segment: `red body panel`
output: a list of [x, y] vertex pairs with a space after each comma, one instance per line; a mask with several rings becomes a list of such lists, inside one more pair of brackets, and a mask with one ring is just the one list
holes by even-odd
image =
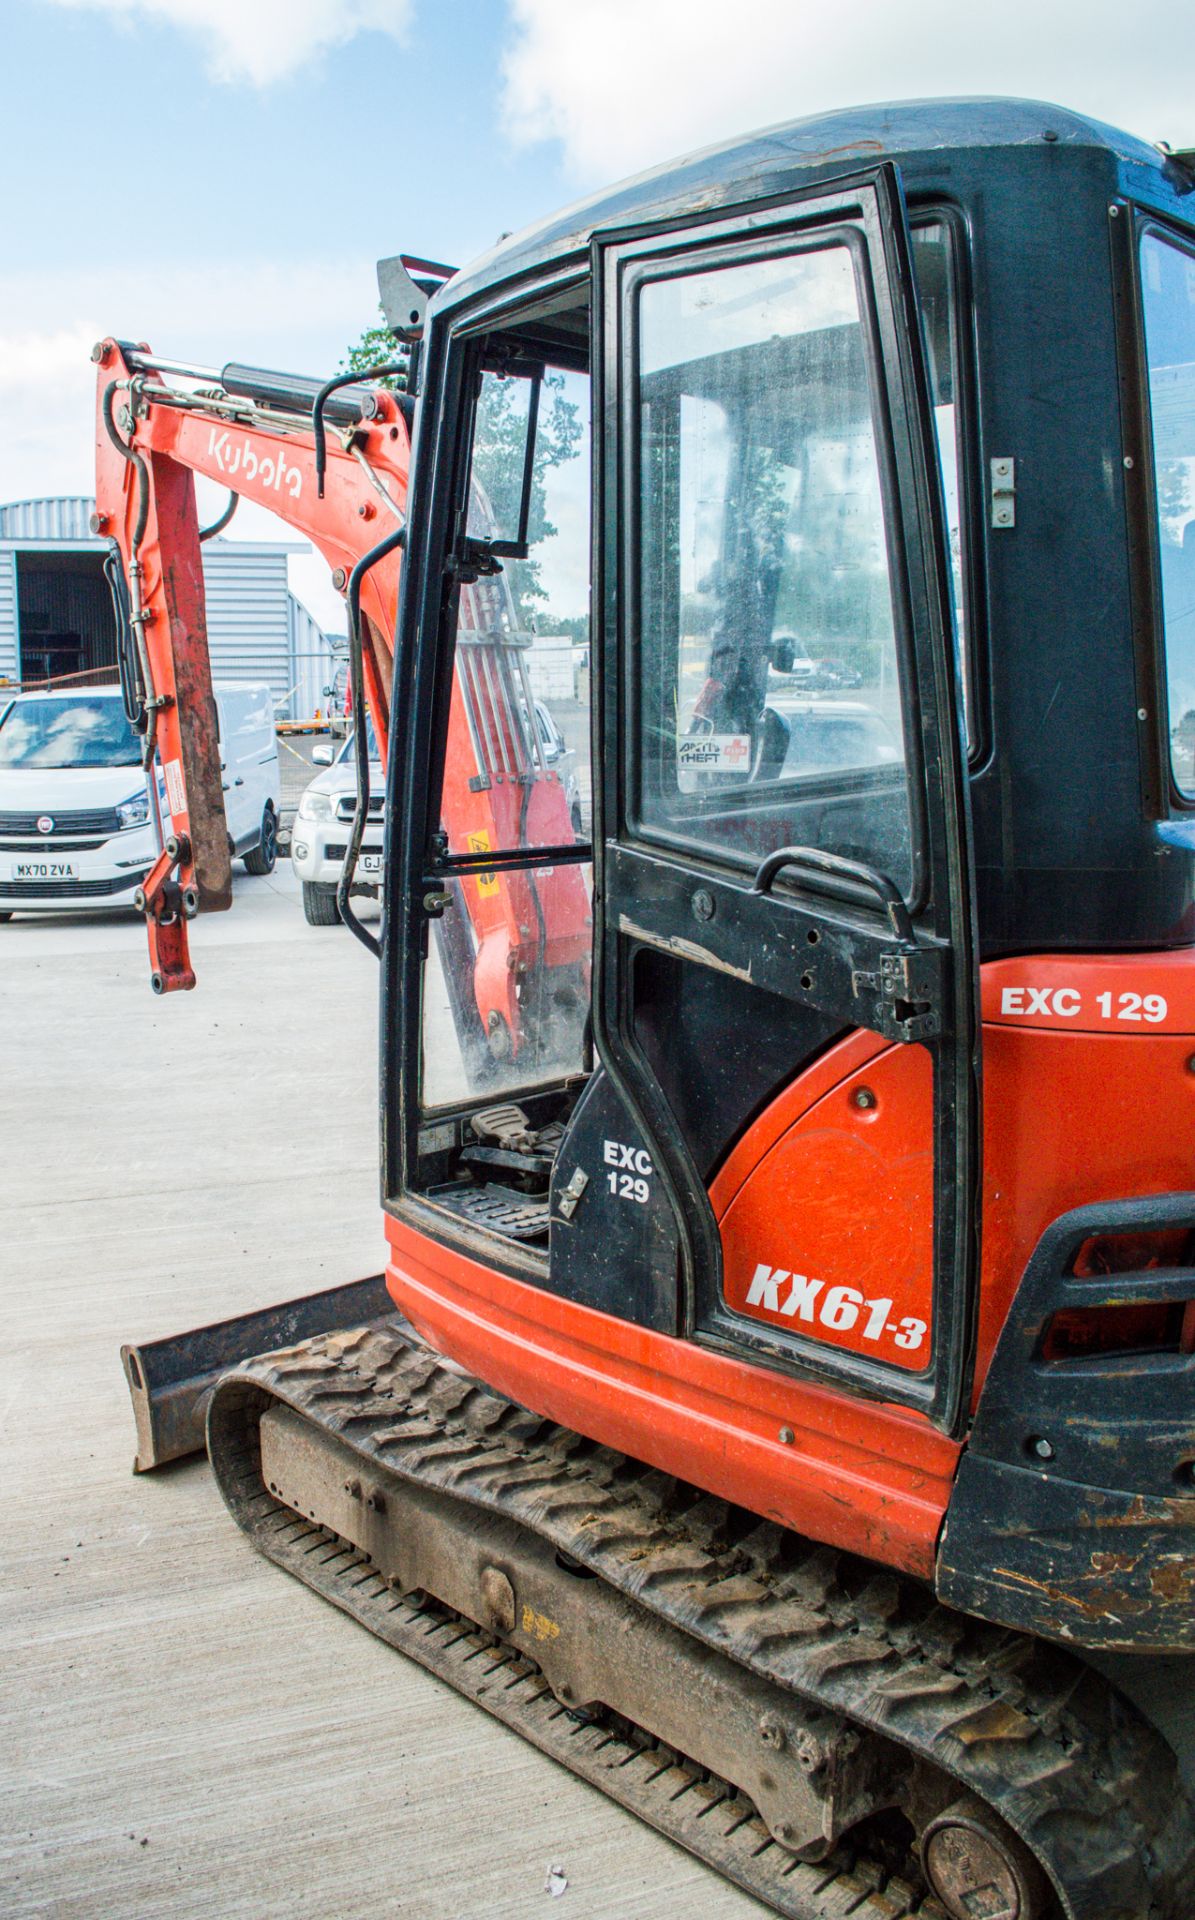
[[[496, 1273], [389, 1217], [389, 1287], [396, 1302], [435, 1345], [532, 1409], [819, 1539], [928, 1575], [959, 1449], [916, 1414], [858, 1399], [616, 1320]], [[1029, 958], [994, 963], [983, 969], [985, 1146], [978, 1391], [1021, 1273], [1043, 1229], [1062, 1211], [1085, 1203], [1188, 1188], [1195, 1129], [1195, 951], [1163, 955]], [[911, 1290], [901, 1307], [925, 1298], [930, 1197], [930, 1086], [917, 1052], [859, 1032], [836, 1045], [770, 1104], [729, 1154], [710, 1191], [723, 1229], [729, 1284], [743, 1294], [750, 1234], [776, 1234], [783, 1251], [771, 1264], [896, 1295], [895, 1273]], [[1120, 995], [1164, 997], [1167, 1011], [1152, 1022], [1123, 1019]], [[1008, 988], [1050, 993], [1044, 1013], [1001, 1012]], [[820, 1328], [829, 1343], [863, 1345], [862, 1317], [851, 1335]], [[876, 1095], [876, 1107], [859, 1109], [850, 1097], [862, 1085]], [[830, 1235], [832, 1215], [849, 1254], [839, 1255]], [[1107, 1021], [1099, 995], [1113, 995]]]
[[[782, 1329], [917, 1371], [928, 1357], [933, 1273], [932, 1062], [922, 1046], [889, 1046], [871, 1034], [857, 1033], [831, 1050], [813, 1071], [800, 1077], [749, 1131], [712, 1186], [711, 1195], [724, 1246], [724, 1294], [732, 1309]], [[816, 1086], [833, 1076], [823, 1092]]]
[[928, 1576], [958, 1449], [911, 1414], [847, 1398], [581, 1307], [494, 1272], [388, 1216], [388, 1285], [395, 1302], [434, 1345], [498, 1388], [534, 1410], [807, 1534]]

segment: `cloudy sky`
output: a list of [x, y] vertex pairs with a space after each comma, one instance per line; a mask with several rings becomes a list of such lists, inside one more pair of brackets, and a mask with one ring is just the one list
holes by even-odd
[[[1175, 145], [1195, 145], [1195, 8], [1168, 0], [1008, 0], [976, 7], [965, 0], [862, 0], [834, 11], [814, 0], [502, 0], [8, 0], [1, 7], [7, 81], [2, 125], [6, 246], [0, 266], [0, 500], [91, 491], [91, 343], [104, 333], [146, 339], [161, 353], [215, 365], [232, 358], [313, 373], [329, 372], [375, 312], [374, 259], [404, 249], [461, 264], [497, 237], [622, 174], [765, 123], [862, 101], [942, 94], [1014, 93], [1056, 101]], [[291, 561], [295, 587], [328, 625], [343, 624], [316, 557]], [[233, 527], [260, 538], [276, 529], [246, 513]]]

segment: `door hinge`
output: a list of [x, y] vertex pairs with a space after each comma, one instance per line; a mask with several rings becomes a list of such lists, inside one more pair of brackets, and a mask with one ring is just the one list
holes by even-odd
[[885, 1037], [905, 1043], [934, 1037], [940, 1030], [940, 972], [937, 954], [916, 951], [881, 955], [879, 972], [852, 972], [852, 990], [868, 1009], [863, 1023]]
[[1016, 495], [1015, 460], [1012, 456], [994, 457], [990, 460], [990, 492], [991, 524], [994, 529], [1010, 529], [1015, 526], [1016, 512]]
[[589, 1175], [579, 1166], [574, 1171], [570, 1180], [561, 1190], [558, 1197], [557, 1208], [560, 1217], [566, 1220], [571, 1220], [589, 1183]]

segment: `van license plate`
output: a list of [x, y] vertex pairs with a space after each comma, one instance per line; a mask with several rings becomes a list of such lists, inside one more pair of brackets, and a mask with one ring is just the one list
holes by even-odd
[[382, 853], [363, 853], [360, 857], [359, 863], [360, 871], [366, 874], [380, 874], [382, 870]]
[[78, 876], [74, 863], [58, 861], [60, 862], [13, 862], [11, 877], [14, 880], [75, 880]]

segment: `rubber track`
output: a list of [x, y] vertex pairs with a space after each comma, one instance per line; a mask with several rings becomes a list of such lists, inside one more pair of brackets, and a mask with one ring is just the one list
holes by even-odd
[[[912, 1750], [991, 1804], [1028, 1844], [1054, 1883], [1067, 1920], [1191, 1920], [1195, 1912], [1195, 1816], [1169, 1747], [1120, 1693], [1074, 1654], [942, 1608], [923, 1584], [807, 1541], [518, 1407], [431, 1352], [395, 1318], [250, 1361], [219, 1383], [209, 1413], [208, 1448], [226, 1503], [257, 1546], [381, 1633], [392, 1599], [366, 1601], [367, 1572], [352, 1596], [312, 1576], [314, 1561], [287, 1545], [280, 1515], [294, 1520], [262, 1487], [256, 1433], [265, 1396], [283, 1401], [357, 1451], [363, 1461], [518, 1521], [663, 1618], [765, 1677]], [[863, 1886], [856, 1906], [842, 1906], [830, 1882], [825, 1903], [812, 1887], [786, 1905], [782, 1889], [749, 1886], [783, 1913], [811, 1920], [854, 1911], [863, 1920], [938, 1909], [878, 1905]], [[740, 1873], [644, 1805], [633, 1809], [747, 1886]], [[609, 1781], [575, 1765], [574, 1736], [563, 1753], [520, 1722], [520, 1730], [609, 1791]]]
[[271, 1503], [273, 1509], [255, 1540], [262, 1551], [398, 1650], [412, 1658], [545, 1752], [791, 1920], [949, 1920], [937, 1903], [923, 1899], [912, 1885], [843, 1849], [817, 1868], [796, 1861], [775, 1843], [753, 1807], [724, 1782], [712, 1778], [667, 1749], [628, 1738], [619, 1730], [577, 1719], [559, 1704], [537, 1666], [451, 1610], [413, 1597], [398, 1599], [370, 1560], [327, 1530]]

